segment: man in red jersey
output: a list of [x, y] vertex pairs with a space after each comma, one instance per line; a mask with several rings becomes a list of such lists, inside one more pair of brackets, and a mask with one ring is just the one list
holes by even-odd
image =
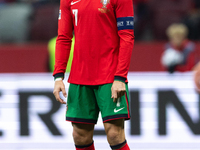
[[72, 122], [73, 130], [73, 136], [75, 144], [77, 150], [94, 150], [93, 135], [94, 126], [96, 123], [100, 112], [103, 120], [105, 131], [107, 135], [107, 139], [112, 149], [117, 150], [128, 150], [130, 149], [126, 142], [124, 130], [124, 120], [130, 119], [129, 102], [128, 85], [127, 76], [130, 63], [131, 54], [134, 43], [134, 21], [133, 4], [132, 0], [61, 0], [60, 9], [58, 35], [56, 46], [54, 77], [55, 79], [54, 93], [56, 100], [65, 105], [65, 102], [60, 98], [59, 94], [60, 90], [66, 98], [67, 95], [63, 81], [67, 63], [71, 47], [72, 32], [74, 31], [75, 37], [74, 55], [70, 74], [68, 80], [70, 84], [68, 93], [67, 102], [66, 120]]

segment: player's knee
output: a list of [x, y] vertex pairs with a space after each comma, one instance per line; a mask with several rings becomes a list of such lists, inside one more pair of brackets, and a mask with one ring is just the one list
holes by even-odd
[[124, 125], [123, 120], [116, 120], [112, 121], [109, 122], [105, 123], [104, 124], [105, 130], [107, 135], [107, 139], [110, 145], [116, 145], [125, 141]]
[[73, 138], [76, 145], [86, 145], [91, 143], [92, 141], [92, 137], [90, 136], [91, 135], [83, 132], [82, 132], [74, 130], [73, 133]]
[[109, 144], [114, 145], [120, 143], [121, 143], [123, 136], [122, 131], [121, 130], [113, 129], [112, 128], [108, 130], [107, 133], [107, 137]]

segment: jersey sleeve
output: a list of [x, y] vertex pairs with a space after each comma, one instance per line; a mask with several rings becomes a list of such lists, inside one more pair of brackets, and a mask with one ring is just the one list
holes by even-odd
[[64, 73], [65, 73], [68, 60], [70, 52], [71, 47], [71, 43], [73, 35], [73, 21], [70, 9], [70, 0], [61, 0], [60, 3], [59, 17], [58, 26], [58, 36], [56, 41], [55, 60], [54, 72], [53, 73], [54, 78], [60, 77], [64, 77]]
[[134, 43], [134, 19], [133, 4], [132, 0], [117, 0], [115, 12], [116, 14], [117, 24], [118, 30], [118, 34], [120, 38], [119, 51], [118, 61], [117, 68], [115, 74], [115, 80], [126, 81], [127, 81], [127, 76], [130, 64], [131, 54], [133, 49]]

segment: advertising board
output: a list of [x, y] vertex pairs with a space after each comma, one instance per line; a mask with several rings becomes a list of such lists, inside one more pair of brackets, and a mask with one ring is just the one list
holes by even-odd
[[[145, 149], [160, 150], [177, 149], [186, 150], [200, 149], [200, 99], [199, 94], [195, 91], [194, 84], [192, 80], [193, 76], [192, 73], [174, 73], [176, 74], [158, 73], [129, 73], [128, 80], [129, 78], [129, 89], [131, 113], [131, 120], [125, 122], [125, 130], [128, 143], [131, 149], [136, 149], [140, 150]], [[74, 147], [72, 136], [72, 128], [70, 123], [65, 121], [65, 117], [66, 105], [61, 104], [56, 101], [52, 93], [54, 84], [53, 78], [51, 74], [0, 74], [0, 149], [5, 150], [31, 150], [35, 149], [62, 150], [72, 150]], [[106, 139], [106, 136], [103, 127], [101, 115], [95, 128], [94, 137], [95, 146], [97, 150], [106, 150], [110, 149]], [[66, 89], [67, 91], [69, 85], [65, 78]]]

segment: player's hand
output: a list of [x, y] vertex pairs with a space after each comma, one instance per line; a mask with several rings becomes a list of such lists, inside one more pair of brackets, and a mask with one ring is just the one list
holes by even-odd
[[125, 84], [124, 82], [118, 81], [114, 81], [112, 87], [111, 86], [111, 91], [112, 95], [111, 98], [113, 98], [113, 102], [117, 102], [117, 99], [124, 95], [126, 91]]
[[62, 104], [66, 104], [66, 102], [62, 99], [60, 97], [59, 93], [61, 90], [64, 96], [64, 97], [68, 97], [67, 96], [65, 89], [65, 86], [62, 80], [58, 81], [55, 81], [54, 88], [54, 89], [53, 93], [57, 101], [58, 101]]
[[196, 86], [196, 90], [200, 93], [200, 63], [199, 63], [195, 66], [194, 71], [194, 81]]

